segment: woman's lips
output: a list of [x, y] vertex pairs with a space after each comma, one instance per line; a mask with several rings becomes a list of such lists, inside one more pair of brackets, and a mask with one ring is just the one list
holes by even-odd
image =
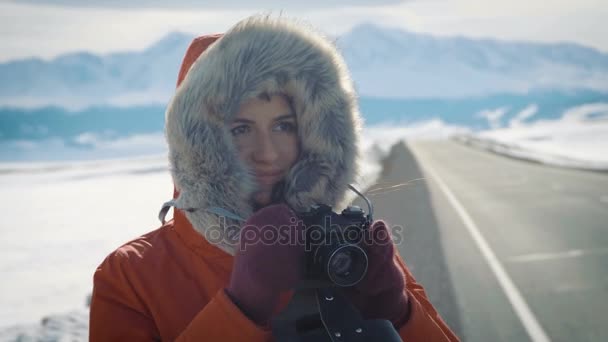
[[282, 173], [280, 171], [277, 171], [273, 172], [257, 172], [255, 173], [256, 177], [260, 183], [269, 184], [273, 184], [280, 177]]

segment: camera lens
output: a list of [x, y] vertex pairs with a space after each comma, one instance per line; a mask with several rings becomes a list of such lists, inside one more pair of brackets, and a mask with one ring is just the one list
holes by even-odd
[[359, 247], [355, 245], [339, 245], [330, 255], [326, 262], [327, 275], [332, 282], [339, 286], [350, 286], [354, 285], [363, 279], [367, 271], [368, 261], [366, 253]]
[[336, 253], [333, 257], [329, 262], [330, 263], [329, 268], [332, 272], [341, 277], [347, 276], [351, 270], [352, 260], [353, 262], [353, 257], [348, 250], [344, 250]]

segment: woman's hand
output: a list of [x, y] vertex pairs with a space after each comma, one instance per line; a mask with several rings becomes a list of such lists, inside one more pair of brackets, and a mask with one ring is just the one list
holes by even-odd
[[304, 225], [297, 225], [298, 220], [294, 212], [284, 204], [278, 204], [263, 208], [252, 215], [242, 227], [240, 238], [240, 247], [235, 257], [231, 278], [226, 293], [245, 314], [259, 325], [267, 324], [281, 292], [295, 287], [302, 277], [305, 251], [303, 237]]
[[391, 321], [397, 328], [407, 319], [409, 312], [407, 294], [405, 290], [405, 275], [394, 261], [395, 247], [384, 221], [376, 221], [370, 229], [370, 233], [363, 242], [363, 248], [368, 256], [368, 270], [361, 282], [350, 288], [345, 288], [345, 293], [362, 314], [365, 319], [385, 319]]

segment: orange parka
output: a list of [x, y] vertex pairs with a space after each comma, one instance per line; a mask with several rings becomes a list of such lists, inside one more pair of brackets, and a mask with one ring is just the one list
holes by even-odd
[[[176, 211], [175, 218], [160, 228], [125, 244], [109, 255], [97, 269], [94, 276], [94, 288], [90, 311], [90, 341], [239, 341], [273, 341], [270, 329], [258, 326], [246, 317], [225, 294], [224, 289], [230, 279], [233, 257], [209, 243], [191, 227], [187, 219], [180, 211]], [[429, 301], [422, 286], [418, 284], [399, 256], [394, 260], [400, 265], [406, 276], [406, 289], [411, 305], [410, 319], [398, 330], [403, 341], [454, 341], [458, 340], [438, 314]], [[287, 305], [292, 292], [285, 292], [276, 313]]]
[[[271, 331], [266, 327], [258, 326], [246, 317], [227, 296], [224, 290], [229, 281], [234, 257], [206, 240], [193, 226], [183, 211], [176, 209], [173, 219], [159, 228], [125, 244], [110, 254], [97, 268], [94, 275], [94, 286], [90, 310], [90, 341], [148, 341], [153, 340], [176, 341], [273, 341]], [[438, 314], [429, 301], [422, 286], [417, 283], [399, 255], [394, 260], [404, 271], [411, 308], [409, 320], [397, 330], [404, 341], [454, 341], [458, 340]], [[179, 85], [194, 62], [221, 34], [196, 38], [188, 49], [180, 70], [178, 80]], [[282, 293], [280, 302], [275, 312], [282, 310], [290, 299], [292, 292]]]

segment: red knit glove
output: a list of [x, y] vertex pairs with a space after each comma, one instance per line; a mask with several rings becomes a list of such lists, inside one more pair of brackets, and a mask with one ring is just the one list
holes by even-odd
[[385, 319], [390, 321], [398, 328], [407, 318], [409, 314], [409, 305], [405, 285], [405, 275], [394, 260], [395, 254], [395, 247], [385, 223], [381, 221], [375, 221], [370, 229], [370, 235], [361, 243], [368, 256], [368, 270], [362, 281], [350, 288], [345, 288], [345, 293], [352, 302], [359, 310], [365, 319]]
[[304, 225], [296, 225], [298, 220], [292, 210], [284, 204], [277, 204], [263, 208], [250, 217], [242, 228], [240, 238], [240, 248], [235, 256], [232, 274], [226, 293], [245, 314], [258, 325], [267, 325], [279, 298], [280, 293], [295, 287], [303, 276], [304, 248]]

